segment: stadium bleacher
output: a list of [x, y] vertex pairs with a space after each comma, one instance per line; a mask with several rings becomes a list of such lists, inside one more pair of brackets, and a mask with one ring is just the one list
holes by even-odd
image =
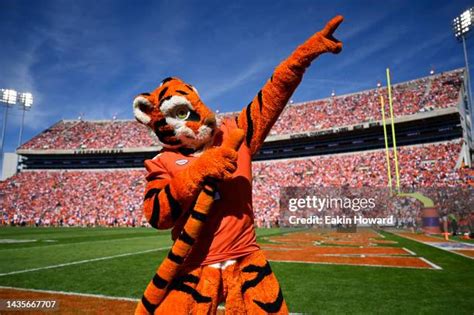
[[[0, 205], [4, 224], [84, 226], [108, 225], [119, 226], [136, 226], [147, 225], [142, 214], [142, 201], [145, 182], [143, 168], [131, 168], [127, 163], [111, 166], [99, 163], [81, 164], [79, 170], [67, 167], [67, 163], [85, 156], [76, 153], [87, 152], [91, 156], [105, 156], [109, 159], [120, 155], [107, 149], [129, 150], [134, 152], [151, 154], [159, 148], [156, 138], [143, 126], [132, 120], [96, 121], [66, 120], [59, 122], [22, 145], [18, 152], [23, 155], [50, 156], [67, 161], [56, 170], [46, 169], [47, 165], [29, 168], [0, 183]], [[287, 154], [290, 158], [270, 161], [265, 157], [253, 162], [254, 181], [253, 196], [255, 219], [258, 226], [272, 225], [279, 217], [279, 191], [282, 186], [317, 186], [386, 187], [387, 181], [384, 150], [376, 146], [371, 147], [362, 141], [354, 142], [344, 151], [323, 151], [306, 156], [296, 150]], [[381, 119], [377, 94], [387, 92], [382, 88], [298, 104], [292, 104], [287, 107], [270, 133], [275, 137], [288, 137], [294, 149], [306, 141], [323, 142], [330, 138], [326, 133], [316, 136], [310, 132], [377, 121]], [[446, 139], [433, 136], [431, 128], [422, 140], [421, 134], [412, 133], [414, 138], [399, 148], [400, 167], [402, 171], [401, 184], [406, 187], [458, 186], [463, 187], [471, 184], [473, 173], [456, 167], [462, 146], [459, 133], [453, 133]], [[423, 113], [431, 112], [433, 117], [446, 114], [444, 110], [451, 109], [448, 113], [456, 125], [460, 115], [455, 114], [462, 80], [462, 69], [452, 71], [394, 85], [394, 111], [397, 118], [418, 121]], [[296, 141], [290, 135], [307, 132]], [[375, 126], [367, 124], [367, 129], [379, 133]], [[343, 133], [337, 129], [331, 135], [336, 138]], [[435, 127], [437, 135], [448, 132]], [[232, 116], [236, 113], [223, 113], [221, 117]], [[335, 146], [331, 141], [326, 147]]]
[[[65, 120], [59, 122], [22, 145], [19, 149], [27, 150], [80, 149], [135, 148], [158, 146], [156, 137], [149, 132], [147, 128], [135, 121], [129, 120], [94, 121], [72, 120]], [[285, 109], [273, 128], [270, 135], [281, 135], [314, 131], [381, 120], [380, 104], [376, 95], [380, 93], [386, 93], [386, 88], [380, 88], [347, 95], [290, 105]], [[407, 116], [422, 112], [451, 107], [457, 104], [459, 91], [462, 80], [462, 69], [452, 71], [398, 84], [393, 86], [394, 108], [395, 117]], [[222, 113], [220, 118], [235, 116], [237, 113]]]

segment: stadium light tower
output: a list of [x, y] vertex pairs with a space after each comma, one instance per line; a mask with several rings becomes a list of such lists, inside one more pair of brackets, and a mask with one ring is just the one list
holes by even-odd
[[9, 107], [19, 104], [19, 105], [23, 111], [21, 127], [20, 128], [20, 133], [18, 146], [22, 145], [21, 144], [21, 140], [23, 131], [24, 119], [25, 111], [30, 110], [33, 104], [33, 97], [31, 93], [18, 93], [17, 91], [10, 89], [0, 89], [0, 102], [5, 106], [3, 123], [1, 140], [0, 141], [0, 159], [3, 155], [4, 142], [5, 138], [8, 114]]
[[0, 159], [3, 155], [3, 151], [4, 141], [6, 130], [7, 120], [9, 107], [15, 105], [17, 100], [17, 93], [15, 90], [7, 89], [1, 89], [0, 92], [0, 102], [5, 106], [4, 113], [3, 125], [2, 129], [2, 133], [0, 141]]
[[33, 96], [31, 93], [27, 92], [28, 93], [21, 93], [19, 98], [20, 102], [20, 106], [23, 112], [22, 113], [22, 118], [20, 130], [18, 145], [19, 148], [22, 142], [22, 138], [24, 122], [25, 112], [31, 109], [31, 108], [33, 104]]
[[455, 37], [463, 44], [463, 48], [465, 61], [466, 74], [465, 83], [467, 85], [468, 103], [469, 116], [471, 125], [471, 139], [474, 139], [474, 129], [472, 124], [474, 123], [474, 113], [472, 103], [472, 97], [469, 66], [467, 51], [466, 42], [466, 38], [469, 33], [473, 27], [474, 17], [474, 8], [472, 7], [462, 13], [453, 20], [453, 29]]

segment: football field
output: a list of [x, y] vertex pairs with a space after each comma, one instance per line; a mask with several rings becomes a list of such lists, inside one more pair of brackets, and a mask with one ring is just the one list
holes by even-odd
[[[257, 229], [258, 240], [280, 282], [290, 311], [321, 314], [366, 314], [375, 312], [385, 314], [452, 314], [474, 314], [474, 259], [423, 243], [413, 237], [409, 238], [384, 231], [360, 230], [356, 233], [338, 233], [333, 231], [275, 229]], [[44, 293], [53, 294], [63, 294], [80, 293], [86, 296], [105, 298], [115, 297], [134, 305], [134, 299], [140, 298], [146, 285], [171, 245], [169, 232], [143, 228], [1, 228], [0, 233], [0, 299], [12, 299]], [[126, 309], [117, 302], [112, 313], [126, 313]], [[18, 291], [13, 288], [22, 288], [35, 291]]]

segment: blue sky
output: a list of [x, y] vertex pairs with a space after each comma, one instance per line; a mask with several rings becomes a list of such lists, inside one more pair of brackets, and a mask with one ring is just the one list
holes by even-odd
[[[464, 63], [462, 47], [453, 37], [451, 27], [452, 19], [473, 4], [468, 1], [270, 1], [112, 1], [94, 0], [68, 1], [0, 0], [0, 88], [11, 88], [21, 92], [33, 92], [35, 99], [34, 109], [26, 114], [23, 142], [61, 119], [76, 119], [82, 112], [85, 119], [111, 119], [114, 114], [121, 119], [132, 119], [132, 98], [139, 93], [153, 90], [162, 79], [168, 76], [177, 76], [196, 86], [204, 102], [214, 110], [235, 111], [245, 106], [260, 88], [278, 63], [291, 53], [293, 49], [337, 14], [345, 15], [345, 20], [335, 35], [345, 43], [342, 54], [321, 56], [307, 72], [292, 100], [298, 102], [327, 97], [333, 89], [338, 95], [371, 88], [379, 81], [385, 82], [385, 67], [391, 68], [393, 82], [399, 82], [426, 75], [432, 67], [438, 72], [462, 67]], [[5, 148], [6, 153], [13, 151], [17, 145], [21, 112], [16, 108], [9, 111]], [[474, 52], [472, 38], [467, 48]], [[3, 106], [1, 116], [3, 125]]]

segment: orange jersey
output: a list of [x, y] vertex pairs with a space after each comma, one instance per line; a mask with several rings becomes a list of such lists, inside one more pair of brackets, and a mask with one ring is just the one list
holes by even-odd
[[[246, 145], [242, 144], [238, 152], [237, 169], [231, 180], [219, 183], [214, 202], [204, 229], [200, 237], [197, 241], [185, 263], [189, 265], [207, 265], [247, 255], [259, 249], [257, 242], [253, 224], [254, 220], [252, 204], [252, 186], [251, 153]], [[164, 181], [172, 179], [177, 173], [182, 171], [192, 163], [198, 157], [191, 155], [184, 155], [178, 152], [165, 150], [153, 159], [145, 161], [145, 165], [149, 173], [147, 177], [149, 181], [158, 178]], [[176, 221], [172, 230], [173, 241], [177, 238], [185, 223], [192, 205], [191, 203], [182, 205], [183, 213]], [[220, 132], [216, 137], [214, 145], [220, 145], [224, 136], [232, 129], [237, 127], [235, 120], [225, 120], [220, 128]]]

